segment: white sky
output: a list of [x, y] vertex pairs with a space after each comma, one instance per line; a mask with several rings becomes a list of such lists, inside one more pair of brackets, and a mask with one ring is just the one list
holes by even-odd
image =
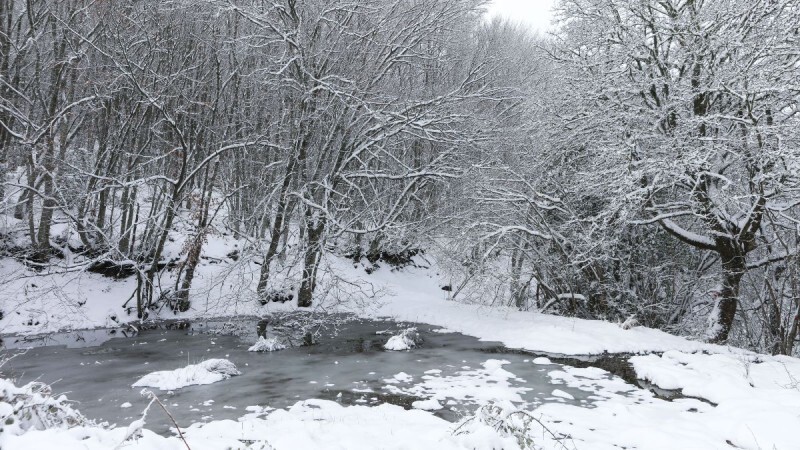
[[524, 23], [541, 32], [546, 32], [549, 28], [549, 22], [552, 16], [551, 9], [556, 0], [493, 0], [489, 6], [489, 16], [500, 16], [511, 19], [512, 21]]

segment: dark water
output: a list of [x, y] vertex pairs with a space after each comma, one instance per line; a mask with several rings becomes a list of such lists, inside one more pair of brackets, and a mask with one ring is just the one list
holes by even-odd
[[[190, 386], [170, 392], [153, 389], [167, 406], [180, 426], [211, 420], [238, 418], [246, 413], [246, 406], [256, 405], [283, 408], [307, 398], [331, 399], [346, 404], [374, 404], [388, 402], [407, 407], [417, 398], [388, 394], [385, 380], [402, 371], [413, 377], [413, 382], [397, 384], [406, 387], [420, 382], [425, 371], [436, 369], [445, 377], [465, 370], [480, 369], [482, 363], [490, 359], [503, 359], [511, 362], [503, 367], [521, 379], [511, 384], [531, 389], [522, 396], [531, 405], [554, 400], [550, 394], [556, 388], [572, 394], [577, 400], [567, 402], [584, 403], [587, 393], [551, 383], [546, 373], [562, 367], [556, 364], [546, 366], [533, 364], [528, 354], [497, 354], [498, 344], [455, 333], [434, 332], [435, 327], [416, 324], [424, 341], [421, 347], [408, 352], [386, 352], [381, 347], [390, 336], [375, 333], [387, 330], [398, 330], [409, 325], [383, 321], [353, 320], [319, 334], [316, 345], [295, 347], [272, 353], [255, 353], [246, 351], [256, 338], [254, 321], [196, 323], [183, 330], [158, 329], [139, 332], [136, 336], [126, 337], [121, 330], [99, 330], [65, 333], [34, 339], [4, 338], [7, 353], [14, 353], [14, 348], [29, 348], [26, 353], [17, 356], [0, 369], [0, 376], [17, 379], [17, 384], [38, 380], [52, 385], [54, 392], [66, 394], [86, 417], [123, 426], [138, 418], [148, 401], [131, 384], [147, 373], [160, 370], [171, 370], [212, 358], [227, 358], [237, 365], [243, 375], [209, 385]], [[475, 406], [466, 401], [460, 401], [435, 414], [454, 421]], [[165, 434], [170, 426], [163, 412], [153, 408], [149, 414], [148, 428]], [[120, 406], [127, 402], [133, 404], [128, 409]]]

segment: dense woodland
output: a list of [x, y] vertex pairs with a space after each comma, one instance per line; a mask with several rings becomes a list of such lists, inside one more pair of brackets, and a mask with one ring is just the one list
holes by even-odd
[[[2, 252], [34, 268], [55, 265], [67, 271], [115, 267], [137, 277], [136, 308], [140, 318], [158, 301], [188, 309], [195, 270], [210, 233], [226, 233], [247, 244], [235, 261], [260, 264], [257, 293], [262, 296], [287, 266], [300, 270], [295, 299], [300, 307], [313, 305], [321, 257], [326, 253], [400, 263], [419, 253], [434, 257], [452, 278], [451, 297], [587, 318], [626, 321], [774, 353], [797, 354], [800, 337], [800, 120], [800, 0], [560, 0], [553, 33], [539, 37], [514, 24], [486, 20], [482, 0], [0, 0], [0, 151], [3, 219]], [[174, 231], [190, 236], [178, 262], [164, 258], [165, 243]], [[178, 282], [167, 296], [153, 281], [164, 270], [178, 271]]]

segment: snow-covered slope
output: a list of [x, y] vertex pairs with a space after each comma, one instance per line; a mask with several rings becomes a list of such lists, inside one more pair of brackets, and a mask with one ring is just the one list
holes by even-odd
[[502, 342], [509, 347], [541, 352], [568, 355], [585, 355], [605, 353], [632, 353], [661, 352], [669, 350], [721, 352], [742, 351], [689, 340], [657, 330], [643, 327], [636, 327], [626, 330], [616, 324], [597, 320], [588, 320], [521, 311], [515, 309], [482, 305], [469, 305], [447, 300], [447, 293], [440, 289], [440, 281], [431, 270], [412, 268], [394, 272], [384, 268], [373, 273], [369, 281], [385, 288], [389, 293], [379, 307], [365, 312], [372, 316], [382, 316], [407, 321], [437, 325], [453, 331], [479, 337], [485, 340]]

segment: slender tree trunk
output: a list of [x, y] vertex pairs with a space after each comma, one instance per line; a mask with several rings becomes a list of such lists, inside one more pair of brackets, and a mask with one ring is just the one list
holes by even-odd
[[120, 203], [121, 212], [120, 227], [120, 240], [118, 246], [119, 251], [124, 254], [127, 254], [128, 249], [127, 234], [127, 228], [128, 214], [130, 213], [129, 202], [130, 188], [126, 185], [122, 191]]
[[27, 198], [30, 193], [29, 189], [23, 189], [20, 194], [18, 198], [17, 202], [14, 208], [14, 218], [19, 220], [23, 220], [25, 218], [27, 210]]
[[175, 307], [178, 311], [185, 312], [190, 308], [189, 293], [200, 258], [204, 242], [208, 231], [209, 213], [215, 179], [218, 167], [218, 161], [213, 170], [213, 176], [209, 179], [208, 174], [208, 168], [206, 169], [205, 186], [199, 204], [198, 230], [189, 249], [184, 267], [184, 275], [180, 288], [176, 293], [176, 303]]
[[308, 307], [312, 306], [313, 294], [316, 288], [317, 278], [317, 271], [321, 256], [322, 248], [322, 237], [325, 227], [324, 220], [320, 219], [314, 223], [313, 219], [309, 215], [306, 222], [307, 244], [305, 252], [303, 272], [303, 276], [298, 293], [298, 307]]
[[293, 159], [287, 166], [286, 173], [282, 184], [274, 222], [271, 229], [269, 246], [261, 267], [257, 291], [259, 295], [265, 296], [270, 274], [270, 266], [277, 253], [281, 234], [284, 228], [284, 222], [286, 218], [288, 199], [288, 193], [293, 176], [297, 160]]
[[150, 266], [146, 272], [145, 287], [145, 293], [143, 303], [137, 312], [140, 319], [145, 318], [145, 310], [152, 304], [153, 290], [155, 276], [159, 269], [159, 263], [168, 235], [171, 230], [178, 207], [177, 199], [178, 195], [177, 188], [167, 205], [166, 216], [161, 228], [161, 232], [156, 245], [156, 248], [152, 256]]
[[54, 192], [54, 186], [53, 173], [55, 169], [54, 158], [54, 143], [51, 138], [46, 155], [44, 155], [44, 168], [42, 194], [43, 196], [42, 209], [40, 216], [38, 233], [37, 234], [37, 247], [39, 252], [47, 252], [50, 248], [50, 241], [52, 220], [56, 203], [53, 196]]
[[120, 235], [119, 250], [124, 255], [128, 255], [133, 249], [133, 225], [136, 218], [135, 210], [137, 205], [136, 203], [137, 191], [136, 187], [131, 188], [126, 186], [123, 191], [123, 197], [121, 207], [123, 211], [120, 226]]
[[512, 252], [511, 260], [510, 289], [511, 298], [515, 307], [519, 309], [525, 308], [525, 296], [526, 290], [521, 280], [522, 278], [522, 269], [525, 258], [525, 245], [524, 238], [520, 236], [516, 239], [516, 244]]
[[797, 276], [798, 268], [796, 259], [792, 259], [787, 262], [793, 265], [790, 271], [791, 293], [794, 312], [790, 320], [789, 329], [785, 338], [782, 353], [786, 355], [792, 355], [794, 347], [800, 333], [800, 281]]
[[[11, 98], [11, 90], [7, 84], [12, 82], [12, 78], [9, 70], [11, 57], [11, 38], [13, 31], [12, 25], [13, 21], [13, 10], [15, 2], [11, 0], [0, 0], [0, 77], [3, 81], [0, 85], [0, 98], [7, 99]], [[4, 126], [0, 126], [0, 201], [5, 200], [5, 185], [8, 168], [8, 164], [9, 148], [11, 144], [11, 135], [5, 127], [12, 127], [13, 123], [13, 117], [5, 111], [0, 111], [0, 123], [5, 124]]]
[[[27, 190], [28, 193], [26, 199], [25, 212], [27, 216], [28, 233], [30, 238], [32, 247], [36, 249], [37, 243], [36, 238], [34, 216], [34, 205], [35, 197], [32, 190]], [[29, 155], [28, 174], [28, 186], [35, 190], [36, 178], [36, 173], [35, 166], [33, 163], [33, 159], [32, 155]]]
[[795, 299], [796, 308], [794, 314], [793, 318], [791, 322], [791, 327], [784, 342], [783, 351], [781, 352], [785, 355], [791, 355], [794, 348], [795, 342], [798, 337], [798, 332], [800, 332], [800, 299]]
[[159, 269], [159, 264], [164, 248], [166, 241], [171, 230], [180, 204], [180, 197], [182, 190], [178, 188], [184, 181], [186, 176], [188, 160], [187, 162], [186, 150], [184, 150], [180, 169], [179, 170], [180, 175], [172, 186], [172, 191], [167, 201], [164, 221], [162, 223], [156, 246], [151, 258], [151, 262], [146, 274], [144, 289], [145, 294], [142, 307], [138, 310], [138, 317], [143, 320], [147, 308], [149, 308], [153, 300], [153, 291], [155, 276]]

